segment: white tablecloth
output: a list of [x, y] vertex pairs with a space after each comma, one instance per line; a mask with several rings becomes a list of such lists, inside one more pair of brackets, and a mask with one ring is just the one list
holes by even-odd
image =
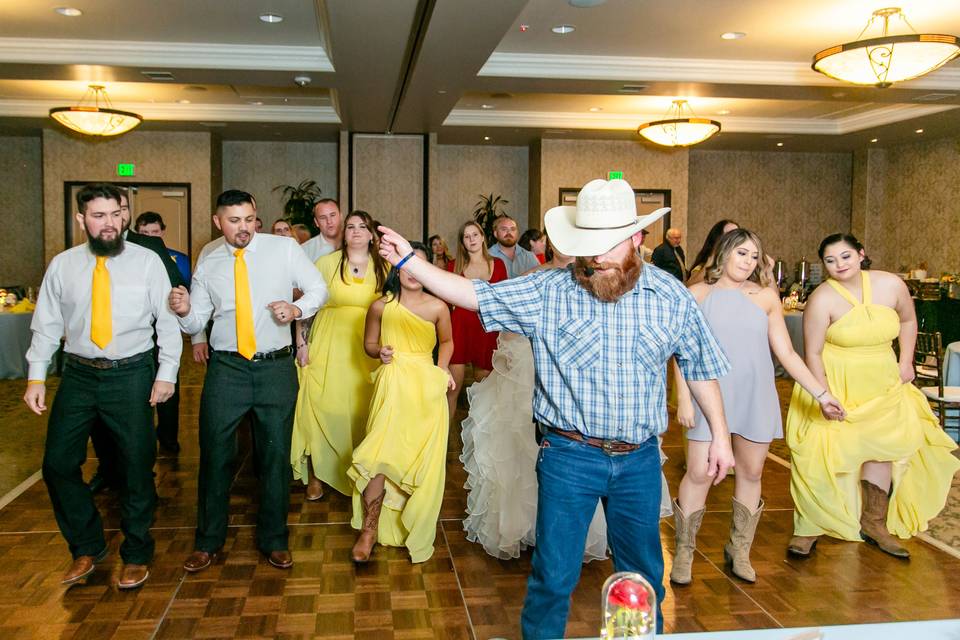
[[960, 341], [951, 343], [945, 348], [944, 359], [944, 386], [960, 386]]
[[825, 640], [957, 640], [960, 636], [960, 619], [919, 621], [891, 623], [772, 629], [763, 629], [743, 631], [714, 632], [658, 635], [657, 638], [672, 638], [680, 640], [789, 640], [810, 631], [821, 631]]

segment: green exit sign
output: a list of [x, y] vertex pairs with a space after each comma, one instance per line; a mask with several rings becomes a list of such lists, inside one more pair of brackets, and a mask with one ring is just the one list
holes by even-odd
[[608, 174], [608, 180], [621, 179], [623, 179], [623, 172], [621, 171], [610, 171]]
[[128, 177], [135, 176], [135, 163], [117, 163], [117, 175], [119, 176]]

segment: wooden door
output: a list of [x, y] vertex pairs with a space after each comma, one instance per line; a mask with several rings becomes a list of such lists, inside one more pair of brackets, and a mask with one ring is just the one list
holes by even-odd
[[138, 215], [150, 211], [160, 214], [164, 221], [166, 227], [163, 237], [164, 242], [169, 249], [177, 250], [190, 256], [189, 227], [189, 216], [187, 190], [181, 187], [157, 186], [141, 186], [134, 189], [131, 201], [131, 216], [134, 224]]

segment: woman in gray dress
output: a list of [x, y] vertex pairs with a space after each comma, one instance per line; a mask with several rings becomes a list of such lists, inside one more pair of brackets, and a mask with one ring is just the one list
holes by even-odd
[[[730, 429], [736, 469], [730, 538], [724, 549], [724, 555], [735, 576], [752, 583], [756, 577], [748, 556], [763, 507], [761, 495], [761, 476], [770, 441], [783, 437], [781, 412], [775, 382], [771, 350], [789, 374], [818, 401], [825, 418], [837, 419], [843, 416], [843, 407], [817, 380], [794, 350], [783, 318], [781, 303], [777, 292], [767, 286], [761, 265], [766, 263], [759, 237], [742, 227], [729, 232], [722, 237], [713, 256], [706, 266], [704, 281], [691, 285], [690, 289], [731, 363], [731, 372], [719, 381], [727, 422]], [[707, 472], [711, 432], [702, 414], [693, 401], [684, 380], [674, 368], [678, 389], [678, 420], [687, 430], [687, 470], [681, 482], [674, 508], [677, 547], [670, 579], [677, 584], [689, 584], [697, 534], [705, 509], [705, 501], [714, 479]]]

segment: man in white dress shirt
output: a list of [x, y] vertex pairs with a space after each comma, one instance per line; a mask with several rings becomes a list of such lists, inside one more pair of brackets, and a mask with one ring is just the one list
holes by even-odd
[[[119, 549], [124, 565], [117, 587], [125, 590], [141, 586], [149, 576], [148, 566], [155, 548], [149, 531], [157, 502], [152, 471], [156, 454], [156, 436], [153, 426], [153, 407], [169, 399], [173, 392], [182, 346], [178, 322], [166, 304], [171, 288], [162, 260], [149, 249], [123, 242], [119, 191], [109, 184], [86, 185], [77, 195], [78, 220], [86, 230], [87, 242], [54, 256], [44, 276], [31, 326], [34, 335], [28, 352], [29, 378], [24, 401], [38, 415], [46, 409], [45, 379], [50, 360], [65, 336], [65, 363], [61, 383], [51, 408], [42, 468], [57, 522], [75, 560], [61, 581], [70, 585], [90, 575], [107, 551], [102, 522], [82, 473], [91, 426], [99, 420], [115, 443], [120, 467], [123, 541]], [[154, 324], [159, 366], [154, 365]]]
[[508, 278], [518, 277], [536, 268], [540, 265], [539, 261], [532, 252], [518, 245], [518, 226], [515, 220], [508, 215], [504, 214], [497, 218], [494, 224], [494, 235], [498, 242], [489, 249], [489, 254], [502, 260], [507, 270]]
[[318, 235], [305, 242], [301, 246], [311, 262], [315, 263], [319, 258], [342, 248], [343, 238], [343, 218], [336, 200], [328, 198], [324, 198], [315, 203], [313, 210], [315, 223], [320, 231]]
[[[226, 541], [230, 493], [236, 455], [236, 428], [245, 415], [252, 413], [253, 441], [260, 486], [256, 539], [257, 548], [278, 568], [289, 568], [293, 562], [288, 546], [287, 516], [291, 475], [290, 451], [298, 382], [292, 355], [290, 321], [314, 315], [327, 299], [327, 288], [320, 274], [293, 238], [255, 233], [256, 208], [251, 194], [229, 189], [218, 196], [213, 222], [223, 234], [224, 244], [211, 252], [198, 264], [189, 294], [183, 286], [171, 291], [170, 306], [177, 315], [184, 333], [197, 334], [212, 316], [214, 321], [210, 339], [211, 352], [200, 403], [200, 461], [197, 526], [193, 553], [184, 561], [184, 569], [193, 573], [208, 568]], [[304, 292], [295, 304], [291, 301], [294, 287]]]

